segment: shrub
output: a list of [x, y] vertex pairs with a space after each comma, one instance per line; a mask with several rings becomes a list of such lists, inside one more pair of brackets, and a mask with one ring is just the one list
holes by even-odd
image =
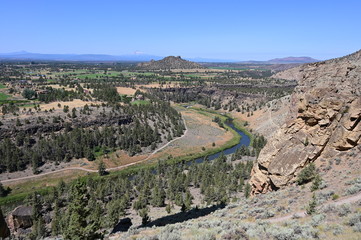
[[356, 184], [350, 187], [346, 190], [346, 195], [352, 195], [357, 193], [361, 191], [361, 184], [357, 183]]
[[358, 224], [361, 224], [361, 213], [357, 213], [352, 215], [347, 223], [350, 226], [354, 226]]
[[332, 200], [337, 200], [340, 196], [337, 194], [333, 194], [332, 196]]
[[209, 232], [204, 235], [200, 235], [202, 236], [197, 237], [197, 240], [216, 240], [216, 237], [214, 233], [210, 232]]
[[325, 219], [325, 215], [323, 214], [316, 214], [318, 215], [314, 215], [312, 218], [312, 220], [311, 225], [314, 227], [318, 227], [316, 226], [320, 225], [321, 222]]
[[361, 232], [361, 223], [357, 223], [353, 226], [353, 230], [356, 232]]
[[317, 227], [316, 229], [311, 226], [307, 224], [300, 225], [298, 222], [294, 222], [292, 225], [293, 230], [298, 239], [307, 239], [318, 238], [319, 233]]
[[342, 217], [347, 216], [350, 212], [351, 214], [351, 209], [349, 205], [344, 204], [342, 205], [338, 208], [338, 216]]
[[328, 190], [330, 191], [321, 192], [317, 195], [318, 197], [318, 199], [319, 203], [323, 203], [325, 201], [329, 200], [332, 196], [334, 193], [334, 191], [332, 190]]
[[224, 234], [223, 234], [221, 239], [224, 240], [235, 240], [248, 239], [248, 237], [244, 231], [245, 230], [233, 229], [229, 231]]
[[333, 230], [333, 232], [332, 230], [333, 235], [338, 235], [343, 233], [343, 229], [340, 225], [336, 225]]
[[267, 233], [269, 233], [274, 239], [281, 240], [286, 240], [297, 239], [297, 237], [296, 237], [293, 229], [291, 228], [284, 227], [280, 228], [276, 227], [272, 227], [268, 229], [267, 228]]
[[301, 170], [298, 176], [296, 181], [298, 185], [301, 185], [307, 183], [311, 181], [315, 178], [316, 174], [316, 167], [314, 163], [310, 163], [310, 164], [305, 167], [305, 168]]
[[181, 239], [181, 235], [180, 232], [175, 229], [174, 226], [170, 225], [168, 226], [166, 226], [162, 231], [160, 235], [158, 235], [158, 239], [161, 240], [179, 240]]

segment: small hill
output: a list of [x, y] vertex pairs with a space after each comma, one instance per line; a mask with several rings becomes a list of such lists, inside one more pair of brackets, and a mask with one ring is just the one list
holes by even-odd
[[202, 69], [206, 68], [197, 63], [189, 61], [182, 59], [179, 55], [178, 57], [172, 56], [168, 56], [161, 60], [157, 61], [152, 60], [149, 62], [141, 63], [136, 66], [140, 69], [149, 70], [160, 70], [179, 69]]

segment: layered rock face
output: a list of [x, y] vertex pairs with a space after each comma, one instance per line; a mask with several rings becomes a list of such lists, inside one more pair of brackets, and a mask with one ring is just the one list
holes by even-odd
[[295, 80], [299, 83], [291, 97], [291, 110], [286, 124], [270, 139], [265, 147], [261, 152], [257, 162], [253, 168], [250, 182], [253, 194], [263, 193], [293, 183], [297, 175], [304, 166], [321, 158], [331, 158], [340, 152], [349, 150], [361, 144], [361, 50], [353, 54], [340, 58], [321, 62], [306, 64], [277, 74], [273, 77]]

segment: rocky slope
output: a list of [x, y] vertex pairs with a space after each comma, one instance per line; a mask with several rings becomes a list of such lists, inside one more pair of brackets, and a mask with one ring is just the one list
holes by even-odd
[[297, 175], [304, 166], [311, 162], [320, 161], [338, 156], [342, 157], [344, 152], [354, 148], [361, 143], [361, 56], [361, 50], [350, 55], [341, 58], [320, 62], [307, 64], [275, 74], [274, 78], [295, 79], [299, 83], [291, 97], [291, 110], [286, 124], [269, 140], [267, 145], [262, 151], [252, 171], [251, 185], [253, 194], [262, 193], [293, 183]]
[[147, 70], [160, 70], [179, 69], [203, 69], [204, 67], [197, 63], [189, 61], [182, 59], [179, 55], [178, 57], [172, 56], [168, 56], [161, 60], [157, 61], [152, 60], [149, 62], [142, 63], [138, 64], [138, 68], [140, 69]]

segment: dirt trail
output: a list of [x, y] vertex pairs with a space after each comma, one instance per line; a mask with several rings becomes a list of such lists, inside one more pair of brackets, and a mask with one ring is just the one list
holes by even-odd
[[[343, 198], [337, 201], [333, 201], [325, 203], [318, 207], [317, 210], [319, 210], [328, 205], [332, 205], [337, 206], [344, 204], [352, 203], [357, 201], [360, 200], [361, 200], [361, 192], [355, 195]], [[276, 223], [292, 219], [295, 215], [295, 217], [302, 218], [307, 216], [307, 213], [304, 211], [300, 211], [298, 212], [297, 212], [283, 216], [271, 218], [266, 220], [267, 221], [271, 223]]]
[[[176, 138], [170, 141], [161, 147], [155, 150], [151, 153], [148, 156], [148, 157], [140, 161], [135, 162], [120, 166], [111, 168], [107, 168], [106, 171], [111, 171], [123, 169], [130, 166], [143, 162], [147, 161], [148, 159], [158, 152], [162, 150], [168, 146], [175, 141], [180, 139], [187, 135], [188, 129], [185, 119], [182, 117], [183, 123], [184, 121], [185, 130], [182, 136]], [[94, 170], [81, 167], [69, 167], [62, 169], [40, 174], [29, 176], [11, 179], [6, 180], [2, 180], [1, 183], [6, 183], [13, 182], [30, 179], [38, 178], [43, 176], [52, 174], [69, 170], [78, 170], [95, 173], [93, 172], [98, 172], [98, 170]]]

